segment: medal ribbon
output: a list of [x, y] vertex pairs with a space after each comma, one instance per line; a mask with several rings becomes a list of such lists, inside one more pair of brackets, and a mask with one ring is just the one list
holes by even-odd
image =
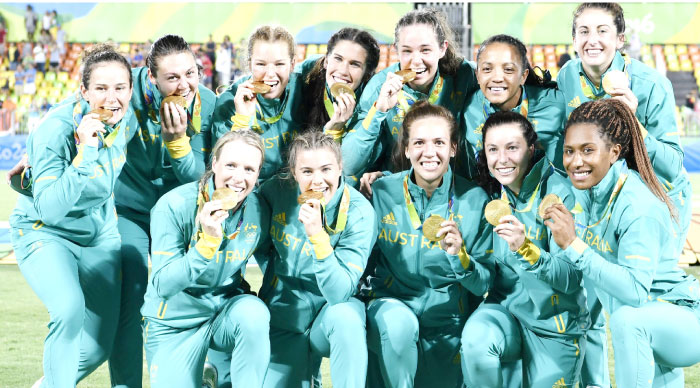
[[[416, 99], [412, 96], [406, 93], [403, 89], [399, 91], [398, 98], [398, 103], [397, 107], [399, 110], [401, 115], [405, 116], [405, 115], [412, 105], [415, 103]], [[439, 76], [435, 86], [434, 86], [432, 91], [430, 93], [428, 100], [431, 104], [435, 104], [439, 97], [444, 85], [444, 80], [442, 76]]]
[[325, 230], [330, 234], [336, 234], [341, 232], [344, 230], [347, 223], [348, 213], [350, 201], [350, 196], [348, 186], [344, 185], [343, 193], [340, 202], [339, 209], [335, 224], [336, 228], [332, 228], [327, 224], [325, 205], [322, 204], [322, 210], [323, 222]]
[[[197, 207], [195, 227], [193, 232], [192, 241], [191, 246], [197, 243], [199, 235], [201, 231], [201, 226], [199, 222], [199, 216], [202, 209], [205, 203], [210, 201], [211, 195], [210, 197], [209, 182], [202, 187], [200, 187], [197, 198]], [[240, 227], [242, 224], [244, 216], [245, 206], [243, 206], [241, 215], [234, 232], [228, 235], [224, 234], [224, 238], [230, 240], [234, 240], [238, 235], [240, 231]], [[211, 178], [210, 181], [211, 182], [213, 178]], [[224, 227], [222, 224], [222, 230]]]
[[[409, 173], [404, 178], [403, 182], [404, 196], [406, 206], [413, 229], [422, 230], [422, 223], [419, 217], [409, 191], [408, 186]], [[451, 186], [450, 193], [450, 198], [448, 202], [448, 207], [449, 219], [453, 219], [452, 208], [454, 201], [454, 194]]]
[[[501, 199], [507, 202], [515, 212], [521, 213], [525, 213], [531, 211], [533, 207], [536, 198], [537, 198], [542, 182], [554, 172], [554, 167], [550, 162], [550, 166], [548, 170], [541, 178], [532, 194], [528, 200], [527, 206], [523, 210], [518, 210], [508, 199], [507, 194], [503, 185], [501, 185]], [[538, 203], [539, 206], [539, 200]]]
[[251, 118], [251, 122], [250, 127], [257, 132], [261, 134], [264, 132], [258, 121], [262, 121], [268, 124], [273, 124], [279, 121], [282, 117], [285, 111], [289, 98], [288, 94], [285, 98], [279, 113], [272, 117], [265, 117], [265, 116], [260, 105], [256, 99], [256, 114]]
[[[332, 118], [334, 114], [334, 109], [333, 104], [329, 95], [328, 87], [326, 87], [326, 90], [323, 96], [324, 98], [324, 104], [326, 111], [330, 118]], [[345, 128], [341, 129], [331, 129], [324, 131], [328, 134], [332, 136], [335, 141], [340, 141], [345, 131]]]
[[[525, 88], [521, 86], [522, 94], [522, 100], [520, 106], [520, 113], [523, 117], [527, 118], [529, 111], [529, 101], [527, 97]], [[486, 121], [490, 115], [488, 108], [489, 101], [482, 95], [482, 106], [484, 118], [484, 121]]]
[[[586, 77], [584, 74], [580, 74], [580, 83], [582, 91], [585, 97], [591, 100], [597, 100], [603, 98], [608, 94], [603, 90], [603, 94], [597, 96], [588, 82]], [[630, 77], [627, 68], [631, 62], [631, 58], [626, 54], [622, 54], [624, 61], [623, 71], [627, 77], [629, 83]], [[601, 80], [601, 88], [602, 86], [602, 78]]]
[[[125, 120], [121, 120], [121, 122], [117, 128], [111, 131], [105, 139], [104, 134], [97, 132], [97, 135], [99, 139], [98, 149], [105, 147], [111, 147], [117, 136], [121, 128], [124, 124]], [[77, 134], [77, 129], [82, 120], [83, 116], [82, 109], [80, 101], [77, 101], [74, 105], [73, 113], [73, 117], [74, 131], [73, 133], [76, 146], [80, 144], [79, 138]], [[108, 131], [113, 129], [104, 123], [104, 128]]]

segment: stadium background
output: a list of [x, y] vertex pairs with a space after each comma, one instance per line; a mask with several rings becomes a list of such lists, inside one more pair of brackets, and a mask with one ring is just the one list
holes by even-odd
[[[558, 58], [565, 53], [575, 56], [571, 42], [571, 18], [577, 3], [474, 3], [468, 4], [436, 3], [268, 3], [31, 3], [39, 19], [49, 10], [58, 13], [58, 22], [67, 37], [57, 69], [38, 69], [31, 88], [17, 85], [15, 53], [31, 55], [37, 43], [28, 44], [25, 23], [26, 3], [0, 3], [0, 17], [6, 33], [0, 47], [3, 53], [0, 71], [0, 174], [12, 167], [23, 154], [27, 134], [33, 129], [50, 106], [76, 91], [79, 84], [80, 53], [93, 43], [111, 41], [137, 65], [146, 56], [149, 43], [163, 34], [174, 33], [183, 36], [195, 49], [205, 51], [211, 35], [216, 50], [221, 48], [224, 36], [228, 35], [232, 44], [231, 71], [235, 78], [245, 74], [245, 39], [257, 25], [272, 23], [281, 24], [291, 31], [297, 41], [297, 60], [325, 52], [327, 39], [341, 27], [352, 26], [370, 30], [381, 44], [380, 69], [398, 60], [392, 46], [394, 25], [406, 11], [425, 6], [443, 8], [455, 33], [460, 53], [473, 60], [479, 43], [493, 34], [506, 33], [519, 38], [528, 45], [531, 64], [547, 70], [556, 78]], [[686, 156], [684, 162], [691, 175], [695, 193], [694, 206], [700, 206], [700, 104], [696, 103], [700, 81], [700, 3], [623, 3], [630, 51], [646, 64], [665, 74], [673, 82], [677, 104], [677, 119], [682, 131]], [[0, 187], [0, 264], [0, 282], [0, 387], [27, 387], [41, 375], [41, 356], [48, 315], [17, 269], [9, 241], [7, 221], [17, 195], [4, 182]], [[685, 266], [696, 263], [700, 247], [700, 209], [694, 219], [681, 263]], [[108, 387], [108, 372], [104, 366], [78, 386], [83, 387]], [[686, 387], [700, 387], [700, 366], [686, 369]], [[324, 387], [331, 387], [326, 359], [324, 363]], [[249, 270], [253, 283], [259, 283], [259, 270]], [[59, 28], [54, 24], [50, 32], [55, 40]], [[688, 271], [698, 275], [698, 267], [688, 267]], [[39, 26], [34, 41], [39, 37]]]

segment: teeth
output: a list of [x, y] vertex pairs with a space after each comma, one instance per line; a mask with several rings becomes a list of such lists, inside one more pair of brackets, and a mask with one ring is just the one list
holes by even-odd
[[333, 78], [336, 82], [345, 83], [343, 84], [348, 84], [351, 83], [347, 80], [341, 78], [333, 77]]
[[505, 91], [505, 88], [503, 87], [491, 87], [490, 90], [494, 92], [500, 92]]
[[586, 52], [590, 55], [597, 55], [601, 53], [603, 51], [600, 49], [590, 49]]
[[434, 161], [432, 162], [422, 162], [421, 164], [424, 168], [428, 169], [432, 169], [437, 168], [438, 164], [438, 162]]
[[502, 174], [507, 174], [511, 173], [516, 169], [513, 167], [509, 167], [511, 168], [501, 168], [497, 169], [498, 172]]
[[264, 83], [270, 86], [275, 86], [280, 82], [278, 81], [264, 81]]
[[582, 178], [587, 176], [590, 175], [591, 172], [589, 171], [585, 171], [587, 172], [575, 172], [572, 174], [576, 177]]

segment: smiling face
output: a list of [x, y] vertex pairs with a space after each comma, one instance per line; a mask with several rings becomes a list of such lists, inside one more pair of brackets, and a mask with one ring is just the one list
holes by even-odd
[[490, 102], [501, 110], [510, 110], [516, 107], [520, 99], [521, 91], [521, 86], [525, 83], [529, 70], [523, 69], [522, 60], [519, 56], [515, 48], [508, 44], [496, 42], [488, 45], [479, 55], [476, 76], [482, 92], [489, 102]]
[[290, 57], [288, 44], [284, 41], [275, 41], [273, 42], [258, 40], [254, 44], [250, 59], [252, 78], [255, 81], [261, 81], [270, 86], [271, 90], [261, 96], [267, 99], [279, 98], [283, 93], [289, 80], [295, 62]]
[[426, 91], [431, 85], [437, 73], [439, 61], [445, 54], [447, 47], [447, 42], [438, 42], [436, 34], [432, 26], [425, 24], [414, 24], [400, 28], [396, 45], [398, 53], [401, 69], [410, 69], [417, 74], [415, 79], [407, 84], [413, 89]]
[[610, 12], [597, 8], [589, 8], [582, 12], [580, 16], [575, 19], [575, 25], [573, 41], [575, 49], [581, 59], [584, 70], [589, 75], [602, 74], [611, 64], [617, 50], [621, 49], [624, 44], [624, 34], [618, 33], [614, 21], [613, 16]]
[[325, 202], [328, 203], [335, 193], [338, 187], [342, 170], [337, 158], [333, 151], [327, 148], [322, 148], [311, 150], [303, 150], [297, 153], [295, 164], [293, 170], [293, 175], [299, 186], [301, 193], [311, 190], [323, 193]]
[[180, 52], [164, 56], [157, 59], [157, 73], [154, 77], [149, 68], [149, 76], [151, 83], [155, 84], [160, 92], [163, 96], [178, 95], [186, 99], [188, 106], [192, 103], [197, 91], [199, 80], [199, 75], [197, 66], [193, 54], [189, 52]]
[[83, 98], [89, 103], [91, 110], [100, 108], [112, 111], [113, 116], [104, 123], [109, 125], [113, 125], [120, 121], [128, 109], [132, 92], [132, 88], [129, 82], [129, 75], [128, 71], [123, 64], [116, 62], [103, 62], [93, 66], [91, 73], [88, 87], [81, 83], [81, 93]]
[[610, 145], [600, 134], [600, 128], [595, 124], [589, 123], [576, 123], [567, 128], [564, 146], [563, 164], [574, 186], [578, 189], [583, 190], [588, 189], [598, 184], [605, 176], [612, 165], [619, 158], [621, 148], [619, 144]]
[[427, 190], [438, 186], [449, 167], [450, 158], [456, 154], [456, 145], [451, 143], [450, 125], [445, 118], [433, 116], [428, 116], [414, 120], [409, 129], [409, 136], [404, 155], [409, 159], [414, 170], [414, 174], [417, 185]]
[[214, 180], [215, 188], [227, 187], [238, 193], [238, 199], [239, 203], [254, 189], [257, 181], [261, 166], [262, 158], [262, 154], [259, 149], [240, 140], [233, 140], [224, 145], [219, 152], [219, 157], [214, 156], [212, 160], [212, 170], [214, 173]]
[[325, 59], [326, 63], [326, 84], [331, 85], [338, 82], [346, 84], [354, 90], [358, 88], [362, 80], [366, 67], [367, 51], [360, 45], [351, 41], [345, 40], [337, 42], [332, 51], [328, 53]]
[[534, 154], [534, 145], [528, 146], [521, 125], [516, 123], [508, 123], [489, 128], [484, 139], [484, 150], [489, 171], [502, 185], [506, 186], [515, 193], [519, 193], [524, 178], [529, 171], [530, 163]]

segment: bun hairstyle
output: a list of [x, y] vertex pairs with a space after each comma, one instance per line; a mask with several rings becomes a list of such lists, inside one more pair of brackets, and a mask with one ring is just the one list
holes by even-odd
[[89, 88], [90, 81], [92, 72], [95, 67], [101, 64], [110, 62], [114, 62], [123, 65], [128, 75], [130, 88], [132, 85], [132, 78], [131, 67], [125, 57], [121, 54], [111, 45], [102, 43], [93, 46], [84, 52], [83, 57], [83, 63], [81, 73], [81, 82], [85, 88]]
[[642, 179], [653, 194], [666, 204], [673, 218], [677, 219], [674, 206], [659, 182], [651, 164], [641, 132], [638, 127], [639, 124], [634, 114], [626, 104], [616, 99], [602, 99], [595, 101], [590, 101], [581, 105], [572, 112], [565, 126], [564, 133], [574, 124], [594, 124], [598, 129], [598, 134], [611, 146], [618, 143], [621, 147], [620, 158], [627, 162], [628, 167], [638, 172]]
[[260, 169], [263, 166], [265, 157], [265, 148], [261, 137], [256, 133], [248, 129], [242, 129], [235, 131], [230, 131], [226, 133], [217, 141], [212, 150], [210, 162], [208, 164], [208, 168], [199, 180], [199, 185], [200, 189], [205, 186], [214, 174], [212, 170], [212, 164], [214, 159], [220, 160], [223, 148], [227, 144], [236, 141], [241, 141], [257, 149], [261, 152], [261, 158]]
[[[527, 47], [518, 39], [509, 35], [503, 34], [499, 34], [490, 37], [483, 42], [480, 46], [477, 53], [477, 65], [478, 65], [481, 54], [485, 51], [487, 47], [494, 43], [502, 43], [511, 46], [516, 52], [519, 57], [521, 67], [523, 72], [527, 69], [529, 70], [528, 75], [525, 81], [525, 84], [532, 85], [541, 85], [552, 80], [550, 79], [544, 79], [538, 75], [530, 64], [527, 55]], [[545, 74], [550, 75], [547, 71]]]
[[195, 57], [188, 43], [181, 36], [168, 34], [170, 35], [165, 35], [157, 39], [152, 45], [146, 59], [146, 65], [154, 77], [156, 77], [158, 69], [158, 63], [159, 59], [172, 54], [176, 54], [184, 52], [189, 53], [194, 57]]
[[578, 6], [574, 12], [573, 16], [572, 31], [572, 36], [575, 36], [576, 32], [576, 21], [583, 12], [589, 9], [599, 9], [610, 13], [613, 19], [617, 34], [625, 34], [625, 25], [624, 12], [621, 6], [617, 3], [605, 3], [589, 2], [587, 3], [583, 3]]
[[252, 53], [255, 45], [258, 41], [272, 42], [282, 41], [287, 43], [290, 60], [293, 62], [295, 55], [296, 44], [294, 38], [288, 30], [281, 26], [265, 25], [257, 28], [250, 36], [248, 42], [248, 62], [250, 63]]
[[342, 166], [342, 157], [340, 145], [330, 135], [323, 133], [322, 128], [310, 128], [307, 132], [297, 135], [292, 142], [289, 149], [288, 160], [289, 175], [292, 176], [296, 165], [296, 161], [299, 153], [303, 151], [311, 150], [328, 149], [333, 153], [339, 166]]

